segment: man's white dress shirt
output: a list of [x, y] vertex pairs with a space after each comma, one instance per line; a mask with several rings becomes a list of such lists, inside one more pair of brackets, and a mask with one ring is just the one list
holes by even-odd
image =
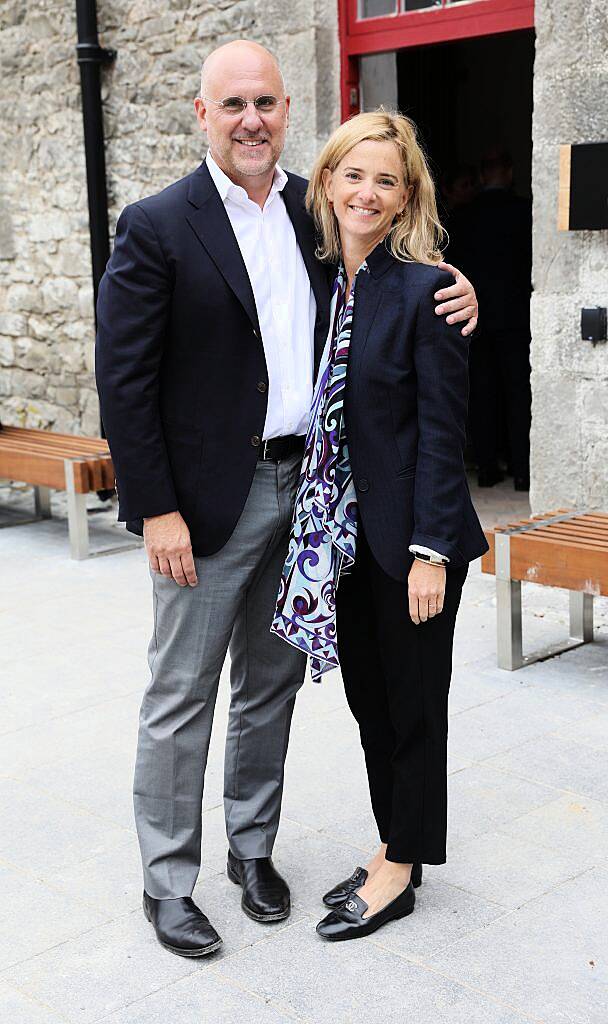
[[234, 183], [220, 168], [208, 151], [206, 158], [207, 166], [224, 204], [241, 252], [253, 291], [265, 354], [269, 381], [267, 410], [263, 439], [296, 434], [305, 434], [307, 430], [313, 389], [314, 351], [314, 329], [316, 314], [316, 302], [293, 227], [280, 193], [288, 181], [287, 175], [277, 164], [270, 192], [262, 209], [249, 198], [245, 189]]

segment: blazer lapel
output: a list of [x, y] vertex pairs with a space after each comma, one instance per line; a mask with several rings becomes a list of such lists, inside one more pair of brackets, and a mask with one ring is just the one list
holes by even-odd
[[369, 271], [359, 271], [355, 288], [355, 296], [354, 309], [348, 360], [348, 386], [351, 392], [357, 380], [369, 334], [382, 294], [382, 290], [377, 281], [372, 280]]
[[194, 173], [191, 179], [188, 194], [189, 209], [185, 217], [201, 243], [246, 311], [258, 335], [260, 334], [259, 322], [252, 288], [237, 240], [224, 205], [204, 161]]

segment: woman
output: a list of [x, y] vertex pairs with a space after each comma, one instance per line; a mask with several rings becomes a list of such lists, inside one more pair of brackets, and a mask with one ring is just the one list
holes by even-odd
[[358, 723], [381, 846], [369, 864], [327, 893], [323, 900], [333, 909], [317, 926], [318, 934], [332, 940], [357, 938], [412, 912], [423, 863], [445, 863], [447, 705], [455, 621], [469, 562], [488, 548], [471, 502], [463, 462], [468, 385], [467, 344], [458, 329], [434, 315], [434, 293], [450, 276], [436, 268], [442, 231], [437, 215], [434, 186], [411, 120], [383, 110], [356, 116], [336, 130], [316, 161], [306, 199], [320, 234], [319, 258], [340, 264], [333, 291], [330, 329], [316, 387], [288, 554], [272, 630], [310, 655], [313, 679], [340, 662], [348, 704]]

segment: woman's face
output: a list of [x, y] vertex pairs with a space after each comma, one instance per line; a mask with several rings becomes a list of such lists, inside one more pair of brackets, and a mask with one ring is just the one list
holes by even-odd
[[323, 173], [323, 181], [328, 199], [332, 204], [338, 222], [343, 243], [349, 239], [364, 243], [369, 253], [386, 236], [396, 216], [402, 212], [411, 194], [411, 188], [405, 188], [402, 163], [397, 147], [394, 143], [366, 140], [355, 145], [340, 162], [332, 173], [328, 168]]

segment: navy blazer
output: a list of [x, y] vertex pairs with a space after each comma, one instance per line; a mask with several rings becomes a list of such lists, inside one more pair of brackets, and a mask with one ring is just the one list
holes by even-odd
[[[243, 509], [253, 478], [267, 411], [268, 374], [252, 288], [228, 215], [204, 161], [194, 172], [155, 195], [125, 207], [118, 221], [113, 252], [99, 287], [97, 309], [96, 374], [103, 421], [115, 466], [120, 517], [132, 532], [142, 534], [142, 518], [179, 510], [189, 527], [194, 555], [214, 554], [227, 542]], [[306, 180], [290, 173], [282, 193], [316, 298], [315, 374], [328, 330], [331, 271], [316, 260], [313, 222], [304, 208]]]
[[397, 580], [405, 581], [413, 560], [408, 545], [417, 543], [449, 556], [451, 566], [462, 565], [483, 554], [489, 548], [471, 501], [463, 460], [468, 393], [468, 341], [461, 334], [461, 325], [451, 325], [435, 313], [434, 291], [454, 283], [451, 275], [432, 266], [398, 261], [381, 242], [366, 260], [370, 271], [357, 274], [345, 400], [346, 431], [361, 520], [374, 557], [387, 574]]

